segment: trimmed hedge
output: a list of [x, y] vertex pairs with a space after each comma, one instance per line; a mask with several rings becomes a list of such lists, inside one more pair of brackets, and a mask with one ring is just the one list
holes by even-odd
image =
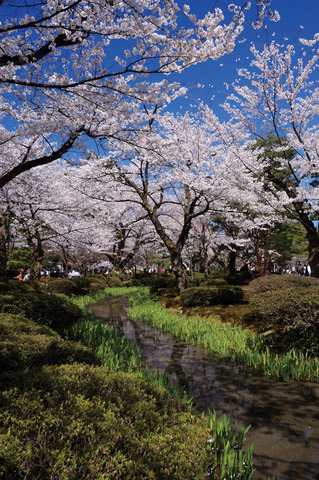
[[73, 480], [106, 478], [110, 480], [121, 479], [203, 480], [208, 469], [207, 420], [191, 411], [186, 404], [176, 398], [172, 398], [166, 390], [153, 386], [135, 375], [109, 371], [102, 367], [93, 367], [85, 365], [64, 365], [59, 367], [45, 366], [41, 374], [34, 378], [33, 388], [25, 392], [14, 389], [4, 392], [0, 398], [0, 477], [9, 480], [30, 479], [51, 479], [55, 478]]
[[230, 274], [225, 277], [226, 282], [231, 285], [244, 285], [250, 282], [251, 278], [251, 276], [249, 272], [244, 271], [242, 272], [237, 272], [233, 274]]
[[0, 313], [0, 361], [1, 369], [0, 376], [6, 375], [15, 372], [37, 367], [38, 368], [45, 364], [52, 364], [59, 365], [65, 363], [84, 362], [90, 364], [100, 364], [100, 362], [91, 350], [77, 343], [64, 340], [57, 333], [47, 326], [39, 325], [28, 319], [22, 316]]
[[224, 305], [240, 303], [243, 300], [244, 296], [243, 290], [239, 287], [221, 286], [214, 287], [200, 287], [190, 288], [186, 289], [181, 292], [181, 301], [182, 305], [190, 307], [195, 306], [208, 306], [222, 304]]
[[46, 280], [46, 291], [54, 293], [62, 293], [71, 296], [83, 295], [88, 293], [91, 281], [89, 277], [78, 277], [80, 278], [75, 277], [70, 279], [50, 279]]
[[264, 330], [272, 328], [274, 332], [271, 338], [278, 346], [286, 350], [293, 348], [301, 352], [307, 352], [313, 356], [319, 356], [319, 291], [317, 286], [311, 287], [304, 287], [285, 288], [278, 290], [272, 290], [253, 295], [250, 300], [253, 315], [263, 322], [263, 326]]
[[87, 278], [92, 282], [97, 283], [101, 283], [102, 285], [106, 286], [107, 282], [106, 280], [106, 276], [103, 274], [91, 274], [86, 277]]
[[161, 290], [170, 290], [176, 288], [176, 279], [173, 274], [139, 273], [132, 279], [131, 285], [140, 286], [149, 286], [152, 293], [157, 293]]
[[266, 276], [257, 278], [250, 282], [249, 287], [251, 294], [259, 294], [261, 293], [279, 290], [296, 287], [319, 287], [319, 279], [313, 277], [301, 276], [293, 274], [288, 274], [280, 275], [273, 274]]
[[110, 287], [116, 287], [120, 286], [122, 282], [120, 278], [114, 275], [111, 275], [109, 274], [105, 276], [106, 284]]
[[194, 272], [193, 275], [188, 277], [189, 287], [190, 288], [198, 287], [205, 279], [205, 277], [204, 273], [196, 272]]
[[207, 280], [203, 281], [200, 283], [200, 287], [205, 287], [216, 286], [225, 285], [226, 287], [227, 283], [226, 280], [220, 277], [216, 277], [214, 278], [208, 278]]
[[60, 331], [76, 322], [82, 315], [81, 310], [75, 305], [70, 303], [63, 299], [56, 296], [40, 292], [36, 292], [14, 291], [13, 293], [9, 293], [0, 296], [0, 312], [23, 316], [41, 325], [49, 326], [55, 330]]

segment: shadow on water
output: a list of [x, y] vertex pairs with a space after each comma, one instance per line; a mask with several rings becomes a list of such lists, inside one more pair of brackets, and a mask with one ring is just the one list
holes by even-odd
[[266, 480], [269, 475], [272, 480], [277, 476], [279, 480], [319, 480], [319, 384], [309, 382], [286, 382], [270, 377], [255, 374], [244, 368], [222, 360], [203, 348], [179, 341], [148, 326], [138, 322], [127, 319], [128, 301], [125, 297], [113, 297], [98, 305], [91, 307], [95, 314], [117, 330], [135, 345], [139, 345], [143, 353], [143, 364], [158, 370], [173, 381], [193, 392], [195, 403], [198, 409], [205, 412], [214, 409], [219, 413], [224, 412], [240, 426], [252, 425], [247, 435], [247, 443], [254, 443], [254, 480]]

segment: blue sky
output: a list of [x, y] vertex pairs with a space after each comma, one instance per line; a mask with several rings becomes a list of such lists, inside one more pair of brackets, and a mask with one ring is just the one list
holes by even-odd
[[[272, 9], [279, 11], [281, 18], [280, 22], [268, 22], [259, 30], [254, 30], [248, 23], [240, 39], [246, 38], [246, 42], [237, 44], [233, 53], [216, 61], [212, 60], [202, 64], [191, 67], [178, 76], [169, 78], [178, 80], [187, 86], [196, 84], [198, 82], [205, 86], [201, 88], [191, 88], [186, 98], [177, 100], [169, 106], [168, 110], [183, 112], [189, 109], [191, 104], [196, 104], [197, 100], [201, 100], [208, 104], [219, 113], [218, 104], [224, 100], [227, 92], [224, 84], [233, 82], [236, 77], [236, 68], [248, 66], [250, 53], [249, 49], [252, 42], [261, 47], [267, 42], [275, 41], [279, 43], [291, 44], [295, 45], [296, 51], [300, 49], [298, 40], [300, 37], [311, 38], [319, 31], [319, 0], [272, 0], [271, 5]], [[214, 6], [223, 8], [227, 2], [223, 0], [186, 0], [179, 3], [187, 3], [198, 17], [201, 17]], [[255, 9], [247, 12], [247, 17], [254, 18]], [[235, 0], [234, 3], [241, 4], [240, 0]], [[214, 101], [210, 100], [214, 95]]]

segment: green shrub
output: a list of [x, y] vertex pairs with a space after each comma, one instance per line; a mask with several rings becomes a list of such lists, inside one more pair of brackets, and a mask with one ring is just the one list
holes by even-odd
[[159, 293], [160, 291], [163, 293], [167, 290], [171, 290], [176, 288], [176, 279], [174, 275], [162, 274], [155, 275], [157, 274], [153, 275], [152, 274], [150, 288], [151, 293]]
[[319, 280], [318, 278], [303, 276], [292, 274], [280, 275], [273, 274], [266, 276], [257, 278], [250, 282], [249, 287], [251, 294], [258, 294], [271, 291], [279, 290], [296, 287], [312, 287], [319, 286]]
[[308, 351], [311, 355], [319, 355], [319, 292], [317, 286], [311, 287], [296, 287], [277, 290], [271, 290], [256, 294], [250, 297], [250, 303], [252, 312], [258, 319], [262, 320], [264, 329], [273, 328], [274, 334], [271, 338], [277, 345], [286, 349], [294, 348], [302, 352]]
[[84, 365], [65, 365], [60, 367], [43, 367], [43, 373], [34, 378], [33, 388], [23, 393], [15, 389], [4, 392], [0, 399], [0, 477], [7, 480], [56, 478], [72, 480], [85, 479], [130, 479], [197, 480], [205, 478], [208, 466], [208, 450], [207, 446], [208, 430], [206, 419], [197, 415], [178, 399], [173, 399], [166, 390], [156, 387], [132, 374], [108, 371], [104, 368]]
[[105, 286], [107, 285], [107, 280], [105, 275], [101, 274], [92, 274], [85, 277], [87, 278], [91, 281], [89, 282], [98, 283], [99, 283]]
[[9, 279], [8, 284], [8, 288], [6, 289], [12, 292], [14, 291], [21, 292], [44, 292], [46, 291], [46, 287], [44, 283], [42, 281], [38, 282], [34, 281], [26, 281], [26, 282], [15, 280], [17, 279]]
[[15, 291], [0, 296], [0, 312], [9, 313], [16, 315], [21, 315], [41, 325], [45, 325], [49, 326], [55, 330], [60, 331], [76, 322], [82, 315], [81, 310], [76, 306], [54, 295], [38, 292], [33, 292]]
[[149, 286], [152, 293], [157, 293], [161, 290], [162, 291], [170, 289], [176, 289], [176, 277], [172, 274], [167, 274], [145, 273], [137, 273], [132, 280], [131, 283], [134, 286]]
[[121, 283], [122, 283], [120, 278], [114, 275], [112, 275], [108, 274], [105, 278], [106, 279], [106, 283], [108, 287], [116, 287], [121, 285]]
[[69, 296], [76, 296], [88, 294], [89, 292], [93, 292], [101, 290], [107, 287], [108, 285], [104, 276], [100, 275], [92, 275], [85, 277], [76, 277], [69, 279], [50, 279], [46, 283], [46, 291], [57, 293], [62, 293]]
[[200, 285], [202, 287], [216, 286], [223, 285], [227, 285], [227, 284], [226, 280], [220, 277], [211, 277], [213, 278], [208, 278], [208, 279], [201, 282]]
[[237, 272], [233, 274], [230, 274], [225, 277], [226, 282], [231, 285], [244, 285], [250, 281], [251, 280], [251, 276], [249, 272], [244, 271], [242, 272]]
[[90, 279], [87, 277], [76, 277], [69, 279], [48, 279], [46, 283], [46, 288], [47, 292], [62, 293], [69, 296], [87, 294], [89, 289], [90, 283]]
[[27, 269], [30, 264], [31, 258], [31, 252], [23, 248], [16, 248], [11, 252], [10, 257], [7, 263], [7, 277], [11, 279], [17, 276], [21, 268]]
[[205, 278], [205, 277], [204, 273], [196, 272], [194, 272], [193, 275], [188, 277], [189, 287], [198, 287]]
[[225, 305], [238, 303], [242, 301], [244, 296], [242, 289], [238, 287], [221, 286], [223, 285], [215, 287], [198, 287], [186, 289], [181, 292], [181, 302], [183, 306], [207, 306], [221, 304]]
[[204, 273], [196, 272], [194, 272], [192, 276], [188, 277], [190, 287], [202, 286], [206, 285], [209, 286], [225, 284], [228, 283], [224, 280], [223, 275], [223, 270], [212, 270], [206, 278]]
[[91, 293], [92, 293], [103, 290], [108, 286], [105, 283], [104, 286], [99, 282], [91, 282], [89, 285], [88, 291]]
[[208, 276], [209, 278], [224, 277], [224, 269], [222, 268], [217, 268], [219, 269], [214, 268], [212, 269], [210, 269], [209, 272]]
[[58, 364], [80, 362], [93, 363], [98, 364], [99, 362], [94, 354], [88, 349], [77, 343], [64, 340], [55, 332], [50, 328], [43, 325], [39, 325], [28, 319], [22, 316], [0, 313], [0, 363], [2, 368], [0, 373], [8, 373], [20, 370], [28, 369], [46, 364]]

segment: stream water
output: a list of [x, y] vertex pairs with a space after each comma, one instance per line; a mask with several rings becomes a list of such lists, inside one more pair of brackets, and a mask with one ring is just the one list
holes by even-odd
[[193, 392], [196, 407], [201, 411], [215, 410], [219, 413], [223, 412], [240, 426], [252, 425], [247, 435], [247, 444], [254, 443], [254, 480], [267, 480], [268, 476], [273, 480], [277, 477], [280, 480], [319, 480], [319, 384], [308, 382], [281, 381], [274, 378], [255, 374], [251, 371], [220, 359], [206, 349], [179, 341], [148, 326], [127, 318], [128, 300], [123, 297], [113, 297], [98, 305], [91, 307], [95, 314], [117, 330], [135, 345], [139, 345], [143, 353], [143, 364], [158, 370], [174, 381]]

